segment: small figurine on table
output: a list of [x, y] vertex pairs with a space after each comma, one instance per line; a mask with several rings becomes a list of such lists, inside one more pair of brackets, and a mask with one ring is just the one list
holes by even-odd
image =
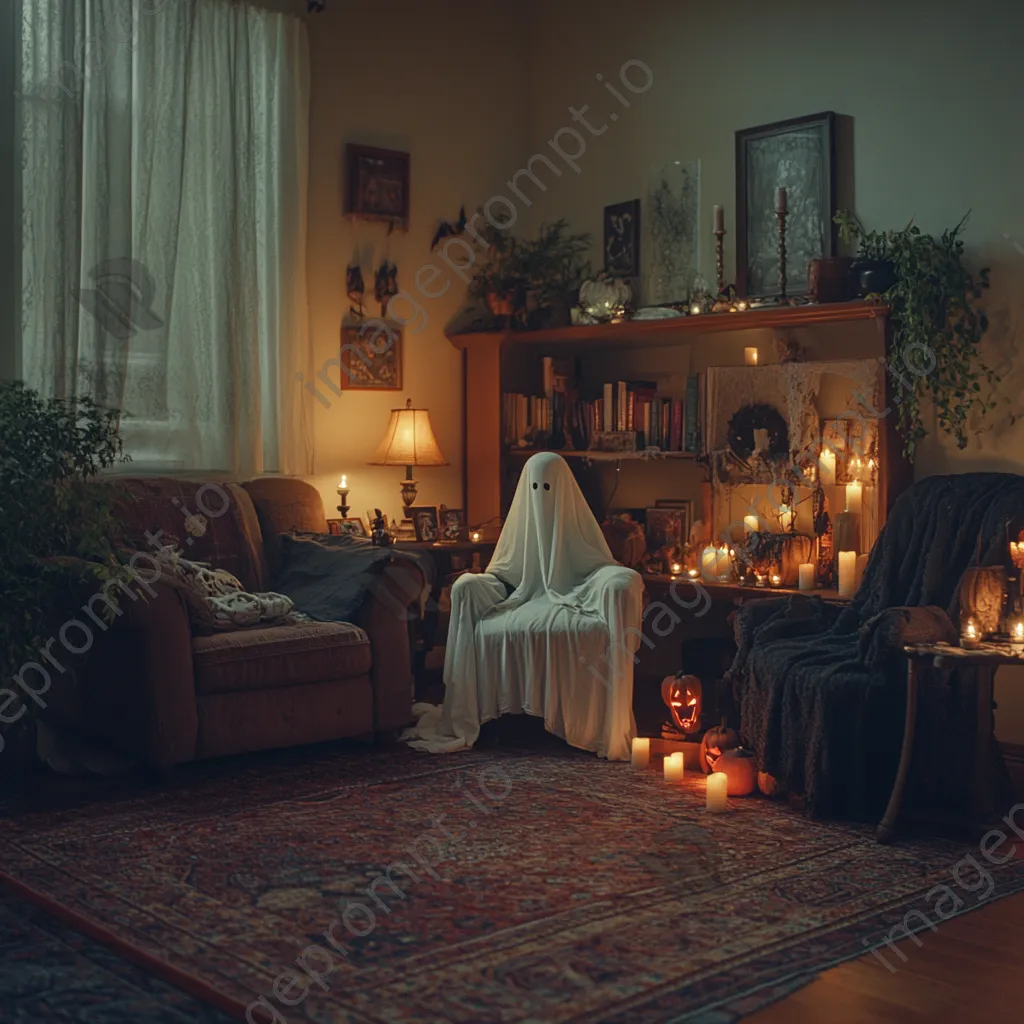
[[387, 520], [383, 515], [380, 509], [374, 509], [375, 515], [372, 525], [371, 538], [372, 545], [385, 547], [392, 545], [392, 538], [389, 532]]

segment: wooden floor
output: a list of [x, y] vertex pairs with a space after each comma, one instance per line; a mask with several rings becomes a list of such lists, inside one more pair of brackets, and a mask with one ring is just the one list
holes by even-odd
[[896, 945], [907, 958], [906, 964], [885, 948], [881, 951], [898, 970], [894, 975], [871, 954], [834, 969], [780, 1003], [743, 1020], [752, 1024], [905, 1024], [909, 1021], [950, 1022], [985, 1022], [989, 1024], [1018, 1024], [1024, 1017], [1024, 892], [941, 924], [936, 932], [925, 931], [919, 948], [912, 938]]

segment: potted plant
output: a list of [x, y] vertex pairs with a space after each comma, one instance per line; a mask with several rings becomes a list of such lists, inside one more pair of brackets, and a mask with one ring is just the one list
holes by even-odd
[[962, 232], [966, 219], [937, 237], [923, 233], [912, 221], [900, 230], [867, 231], [856, 217], [842, 210], [835, 217], [841, 240], [858, 245], [858, 262], [875, 270], [866, 280], [878, 289], [867, 293], [888, 305], [893, 335], [889, 366], [894, 385], [899, 429], [904, 441], [904, 453], [912, 460], [918, 443], [927, 434], [921, 414], [921, 399], [931, 397], [940, 429], [954, 437], [960, 449], [967, 447], [970, 415], [975, 412], [982, 415], [996, 406], [992, 393], [1001, 380], [980, 356], [980, 345], [989, 323], [978, 301], [989, 286], [989, 269], [981, 268], [976, 276], [964, 265]]
[[484, 300], [492, 315], [512, 327], [539, 327], [560, 320], [567, 325], [569, 306], [589, 267], [583, 256], [591, 244], [589, 235], [568, 233], [566, 221], [560, 220], [550, 224], [543, 224], [536, 240], [524, 240], [490, 226], [483, 233], [488, 245], [487, 256], [469, 285], [471, 296]]
[[[81, 605], [119, 568], [113, 544], [116, 524], [111, 510], [115, 495], [113, 485], [97, 480], [100, 472], [125, 459], [117, 429], [118, 413], [101, 408], [89, 399], [45, 399], [16, 380], [0, 382], [0, 589], [5, 601], [0, 623], [0, 676], [7, 681], [17, 676], [25, 662], [44, 660], [40, 652], [65, 622], [81, 614]], [[6, 717], [15, 721], [0, 722], [0, 773], [17, 774], [25, 768], [15, 755], [29, 756], [34, 750], [34, 712], [39, 705], [26, 698], [23, 713], [8, 707]], [[115, 605], [105, 610], [113, 618]]]

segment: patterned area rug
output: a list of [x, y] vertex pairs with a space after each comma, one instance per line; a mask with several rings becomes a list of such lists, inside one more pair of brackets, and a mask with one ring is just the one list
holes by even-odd
[[22, 900], [0, 891], [0, 1021], [16, 1024], [99, 1024], [228, 1024], [232, 1019], [175, 989]]
[[[399, 751], [325, 754], [303, 764], [259, 764], [180, 788], [7, 820], [0, 838], [0, 866], [21, 890], [194, 994], [213, 993], [222, 1007], [257, 1024], [304, 1021], [320, 1024], [479, 1024], [728, 1022], [784, 996], [823, 969], [881, 943], [894, 925], [928, 928], [916, 910], [941, 927], [941, 916], [1024, 889], [1024, 862], [991, 867], [966, 845], [932, 838], [879, 848], [869, 827], [810, 822], [778, 803], [756, 798], [733, 800], [726, 815], [704, 813], [704, 777], [689, 774], [682, 786], [668, 786], [656, 775], [569, 751], [479, 751], [444, 757]], [[964, 859], [968, 854], [990, 874], [989, 887]], [[940, 883], [949, 889], [944, 903], [924, 896]]]

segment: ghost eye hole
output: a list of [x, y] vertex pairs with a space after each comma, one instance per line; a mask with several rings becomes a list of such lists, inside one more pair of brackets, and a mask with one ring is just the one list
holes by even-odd
[[544, 488], [546, 491], [550, 490], [550, 483], [545, 482], [544, 484]]
[[534, 482], [532, 486], [535, 491], [538, 487], [538, 486], [537, 482]]

